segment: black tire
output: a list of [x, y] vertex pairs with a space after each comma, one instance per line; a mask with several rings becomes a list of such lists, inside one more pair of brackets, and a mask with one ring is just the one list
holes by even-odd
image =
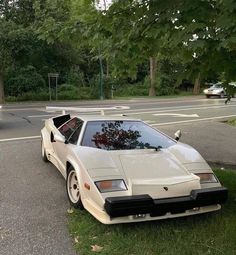
[[208, 95], [206, 95], [206, 98], [210, 98], [210, 96]]
[[71, 205], [72, 206], [77, 209], [82, 209], [84, 208], [81, 200], [79, 183], [76, 173], [73, 167], [74, 166], [70, 166], [67, 173], [66, 184], [66, 189], [68, 198]]
[[44, 147], [43, 139], [41, 139], [41, 156], [43, 161], [45, 162], [49, 162], [48, 157], [47, 159], [46, 151]]

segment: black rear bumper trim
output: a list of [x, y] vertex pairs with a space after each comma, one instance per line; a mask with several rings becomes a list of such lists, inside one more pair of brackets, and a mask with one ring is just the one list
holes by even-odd
[[223, 187], [218, 187], [214, 188], [210, 188], [204, 189], [192, 190], [189, 196], [159, 199], [152, 199], [148, 194], [140, 195], [129, 196], [113, 197], [109, 197], [105, 199], [104, 207], [107, 213], [111, 217], [117, 217], [133, 215], [142, 214], [150, 214], [151, 217], [154, 217], [164, 215], [169, 212], [173, 214], [183, 213], [188, 210], [198, 207], [208, 206], [209, 205], [222, 204], [226, 202], [228, 196], [228, 192], [227, 188]]

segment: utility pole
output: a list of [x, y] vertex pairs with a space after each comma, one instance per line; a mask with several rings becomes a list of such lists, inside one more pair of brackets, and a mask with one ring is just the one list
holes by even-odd
[[104, 98], [104, 93], [103, 89], [104, 83], [104, 79], [103, 66], [101, 53], [100, 46], [99, 49], [99, 57], [100, 73], [100, 99], [103, 100]]

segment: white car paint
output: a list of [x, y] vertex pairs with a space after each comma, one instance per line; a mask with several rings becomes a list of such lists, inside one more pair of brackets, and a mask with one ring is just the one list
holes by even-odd
[[203, 91], [207, 98], [211, 97], [212, 96], [218, 96], [222, 98], [225, 96], [226, 96], [226, 92], [222, 85], [222, 83], [217, 83], [215, 84], [214, 84], [210, 87], [206, 89], [203, 90], [205, 91]]
[[[88, 211], [97, 219], [104, 224], [124, 223], [178, 217], [208, 212], [218, 210], [222, 207], [218, 204], [209, 205], [196, 208], [188, 209], [181, 213], [174, 214], [168, 212], [164, 215], [158, 216], [152, 216], [148, 213], [143, 216], [129, 215], [118, 217], [110, 217], [104, 208], [105, 199], [109, 197], [131, 196], [147, 194], [154, 199], [182, 197], [189, 196], [192, 190], [200, 190], [204, 188], [221, 187], [221, 184], [218, 182], [201, 185], [200, 178], [194, 173], [213, 173], [210, 167], [202, 157], [196, 150], [189, 146], [179, 142], [175, 142], [172, 138], [173, 145], [168, 148], [159, 150], [151, 149], [119, 150], [106, 150], [82, 146], [81, 143], [85, 130], [86, 124], [91, 121], [108, 120], [137, 120], [124, 117], [98, 116], [84, 116], [80, 118], [84, 121], [77, 144], [66, 144], [62, 142], [51, 142], [51, 133], [61, 135], [59, 131], [54, 125], [52, 118], [45, 121], [45, 126], [41, 132], [42, 140], [48, 160], [54, 164], [65, 178], [67, 174], [67, 163], [71, 164], [74, 168], [79, 181], [80, 195], [84, 207]], [[100, 193], [95, 184], [96, 181], [106, 180], [123, 179], [128, 190], [103, 193]], [[89, 189], [84, 188], [86, 183], [89, 185]], [[168, 185], [168, 193], [164, 188]]]

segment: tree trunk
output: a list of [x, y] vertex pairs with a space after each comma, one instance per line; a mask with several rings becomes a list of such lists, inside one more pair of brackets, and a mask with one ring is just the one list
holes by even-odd
[[5, 102], [4, 89], [4, 82], [3, 77], [3, 73], [0, 69], [0, 104], [3, 104]]
[[106, 78], [110, 77], [109, 76], [109, 68], [108, 57], [106, 60]]
[[195, 80], [194, 85], [193, 94], [196, 95], [200, 93], [200, 72]]
[[106, 0], [103, 0], [104, 9], [106, 12], [107, 8], [107, 5]]
[[154, 57], [150, 57], [150, 83], [149, 96], [156, 96], [155, 83], [156, 79], [157, 67], [157, 59]]

